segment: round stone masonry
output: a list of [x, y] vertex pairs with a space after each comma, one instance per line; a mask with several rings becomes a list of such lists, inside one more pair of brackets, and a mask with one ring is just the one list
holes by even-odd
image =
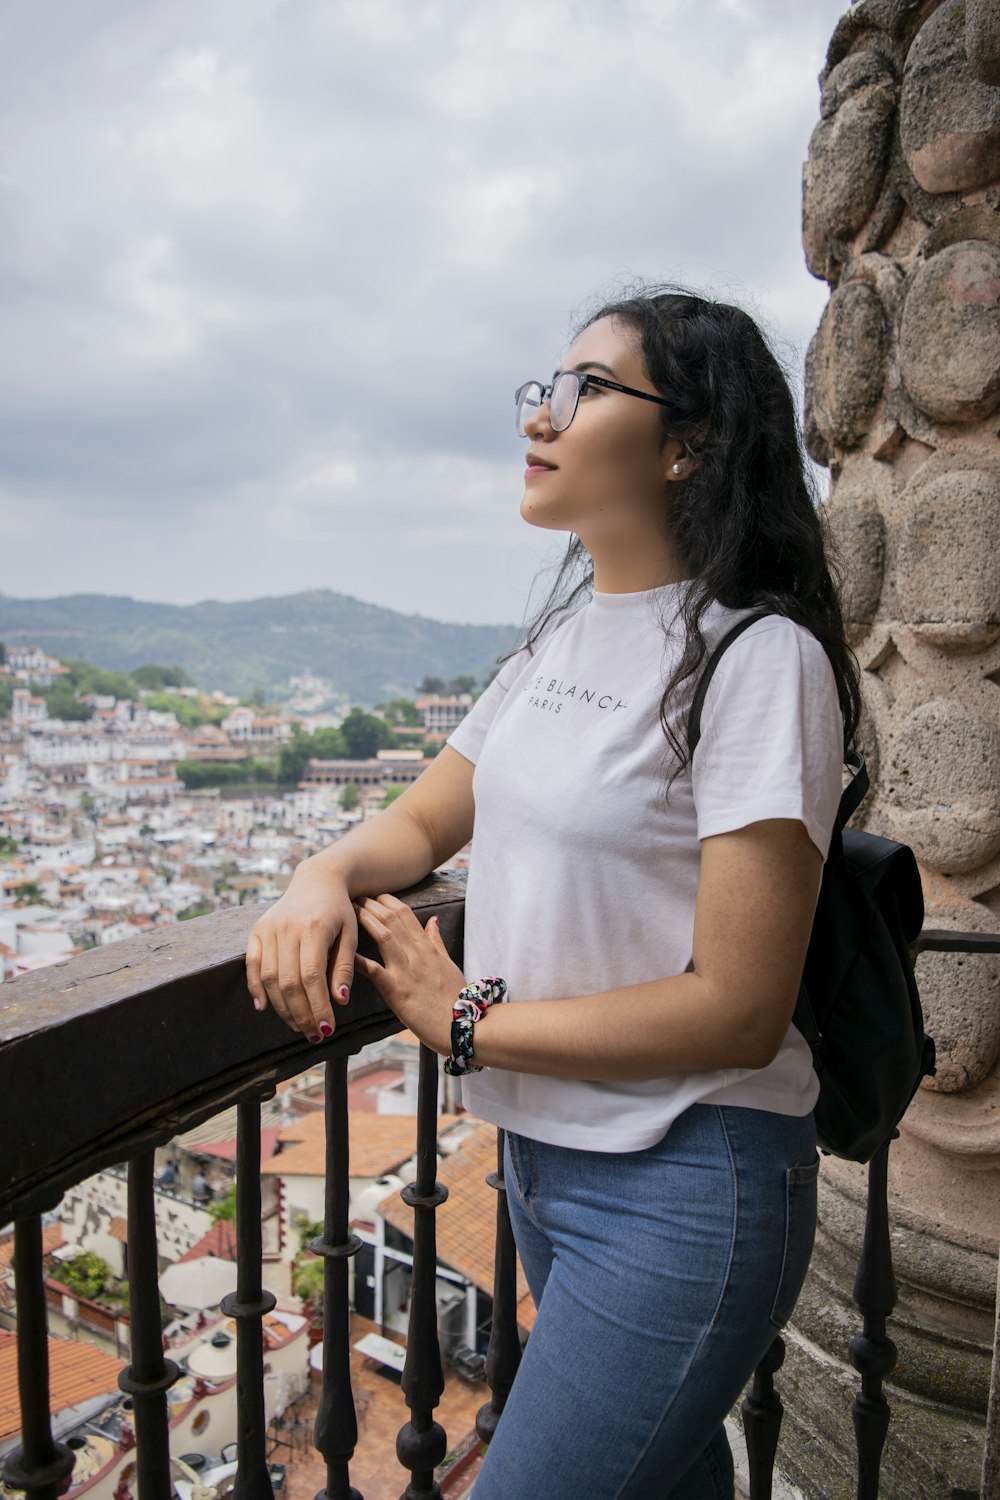
[[911, 844], [920, 863], [947, 874], [972, 871], [1000, 852], [1000, 726], [949, 699], [936, 698], [915, 708], [894, 728], [883, 764], [884, 803], [893, 832], [900, 841]]
[[896, 555], [896, 584], [903, 617], [920, 638], [945, 651], [979, 650], [1000, 637], [1000, 463], [972, 453], [967, 456], [936, 456], [918, 471], [900, 499], [904, 517], [899, 531]]
[[900, 323], [898, 354], [903, 381], [910, 398], [927, 416], [940, 423], [970, 423], [988, 418], [1000, 405], [1000, 248], [984, 241], [966, 240], [948, 246], [928, 260], [918, 263], [907, 288]]
[[884, 182], [897, 96], [897, 83], [889, 61], [871, 46], [851, 54], [835, 66], [822, 80], [821, 118], [811, 136], [803, 180], [803, 237], [809, 268], [822, 279], [827, 273], [829, 241], [855, 234], [873, 210]]
[[859, 280], [839, 286], [832, 294], [807, 354], [806, 378], [810, 407], [809, 417], [823, 439], [834, 449], [856, 446], [869, 429], [876, 406], [883, 391], [890, 330], [879, 292]]
[[908, 165], [921, 189], [932, 194], [967, 192], [1000, 180], [1000, 91], [973, 75], [966, 50], [965, 4], [949, 2], [940, 5], [919, 30], [906, 58], [900, 102], [900, 139]]
[[843, 614], [852, 640], [856, 640], [874, 621], [881, 597], [885, 556], [885, 524], [878, 504], [890, 479], [885, 466], [863, 455], [854, 454], [844, 466], [822, 511], [834, 546], [834, 559], [840, 580]]

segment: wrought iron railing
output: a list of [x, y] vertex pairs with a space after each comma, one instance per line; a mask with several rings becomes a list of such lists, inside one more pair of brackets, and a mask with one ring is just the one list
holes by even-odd
[[[237, 1186], [237, 1289], [221, 1306], [237, 1326], [238, 1500], [273, 1500], [266, 1446], [262, 1320], [275, 1303], [261, 1281], [260, 1101], [319, 1057], [326, 1062], [327, 1167], [324, 1232], [311, 1246], [324, 1260], [324, 1371], [314, 1441], [327, 1466], [325, 1500], [361, 1500], [348, 1475], [358, 1435], [349, 1364], [348, 1260], [360, 1245], [349, 1227], [348, 1056], [400, 1029], [375, 992], [360, 980], [331, 1040], [316, 1048], [290, 1033], [273, 1014], [253, 1016], [244, 984], [243, 951], [255, 910], [234, 909], [53, 965], [0, 990], [0, 1095], [6, 1126], [0, 1137], [0, 1226], [13, 1221], [22, 1438], [4, 1466], [3, 1478], [35, 1500], [54, 1500], [73, 1466], [74, 1452], [53, 1437], [49, 1408], [48, 1349], [41, 1220], [69, 1188], [96, 1171], [127, 1161], [131, 1361], [119, 1382], [133, 1401], [140, 1500], [169, 1500], [171, 1493], [167, 1392], [180, 1371], [164, 1352], [161, 1335], [154, 1197], [154, 1149], [227, 1107], [238, 1105]], [[437, 1057], [420, 1049], [416, 1178], [402, 1193], [414, 1212], [411, 1306], [403, 1389], [411, 1414], [398, 1435], [397, 1454], [409, 1477], [402, 1500], [440, 1500], [435, 1470], [445, 1456], [446, 1436], [434, 1416], [444, 1387], [437, 1329], [435, 1215], [447, 1192], [436, 1180]], [[849, 1350], [862, 1382], [855, 1406], [860, 1500], [874, 1500], [889, 1415], [881, 1387], [896, 1358], [885, 1328], [896, 1299], [885, 1205], [886, 1148], [871, 1164], [867, 1229], [855, 1292], [865, 1325]], [[504, 1195], [502, 1141], [491, 1184], [498, 1190], [497, 1243], [492, 1328], [485, 1369], [491, 1395], [476, 1419], [481, 1440], [490, 1441], [515, 1376], [519, 1359], [514, 1248]], [[756, 1373], [742, 1411], [751, 1464], [751, 1500], [769, 1500], [783, 1405], [773, 1383], [784, 1354], [779, 1338]], [[461, 959], [464, 887], [461, 878], [437, 876], [405, 896], [423, 920], [435, 913], [449, 952]], [[996, 951], [996, 939], [942, 932], [923, 936], [923, 948]], [[983, 1496], [997, 1500], [996, 1368]]]

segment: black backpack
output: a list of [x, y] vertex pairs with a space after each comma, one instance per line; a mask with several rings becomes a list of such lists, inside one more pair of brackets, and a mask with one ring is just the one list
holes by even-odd
[[[922, 928], [924, 908], [919, 872], [911, 848], [846, 826], [870, 787], [863, 756], [854, 752], [846, 758], [854, 773], [842, 796], [822, 877], [803, 978], [792, 1021], [810, 1045], [821, 1088], [814, 1112], [820, 1146], [830, 1154], [866, 1163], [893, 1134], [923, 1076], [934, 1073], [934, 1043], [925, 1033], [911, 950]], [[771, 612], [761, 611], [742, 620], [723, 637], [708, 658], [694, 696], [688, 723], [691, 756], [700, 738], [702, 709], [709, 683], [724, 652], [745, 630]]]

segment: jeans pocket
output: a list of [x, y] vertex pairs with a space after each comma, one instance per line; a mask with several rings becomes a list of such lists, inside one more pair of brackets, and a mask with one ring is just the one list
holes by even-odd
[[791, 1167], [786, 1172], [785, 1242], [782, 1264], [770, 1319], [779, 1329], [786, 1324], [792, 1313], [809, 1265], [815, 1234], [819, 1157], [811, 1165]]

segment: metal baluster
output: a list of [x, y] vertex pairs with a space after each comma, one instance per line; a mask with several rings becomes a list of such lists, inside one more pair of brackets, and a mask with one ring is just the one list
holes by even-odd
[[14, 1265], [16, 1283], [18, 1380], [21, 1412], [22, 1444], [9, 1453], [2, 1469], [2, 1477], [11, 1488], [24, 1490], [30, 1500], [56, 1500], [61, 1483], [72, 1471], [76, 1457], [70, 1449], [53, 1440], [49, 1409], [49, 1377], [48, 1334], [42, 1252], [42, 1232], [40, 1216], [31, 1216], [15, 1222]]
[[136, 1461], [140, 1500], [172, 1500], [173, 1487], [170, 1475], [167, 1391], [181, 1373], [175, 1362], [164, 1358], [158, 1280], [158, 1259], [154, 1199], [154, 1156], [152, 1150], [133, 1159], [128, 1166], [128, 1231], [131, 1364], [119, 1374], [119, 1387], [133, 1397], [137, 1454]]
[[517, 1321], [516, 1249], [508, 1209], [504, 1172], [504, 1131], [498, 1130], [497, 1145], [498, 1155], [497, 1170], [486, 1178], [487, 1183], [497, 1191], [496, 1235], [492, 1321], [486, 1361], [486, 1376], [493, 1398], [478, 1410], [475, 1429], [483, 1442], [490, 1443], [513, 1383], [522, 1357]]
[[220, 1303], [221, 1311], [236, 1320], [237, 1340], [237, 1424], [238, 1466], [234, 1494], [235, 1500], [274, 1500], [266, 1453], [266, 1424], [264, 1402], [263, 1317], [275, 1307], [276, 1297], [262, 1288], [262, 1248], [260, 1170], [260, 1104], [254, 1100], [238, 1104], [236, 1181], [237, 1279], [236, 1294], [227, 1294]]
[[776, 1336], [764, 1357], [754, 1371], [751, 1391], [744, 1397], [741, 1408], [750, 1472], [750, 1500], [771, 1500], [775, 1459], [784, 1409], [779, 1395], [774, 1387], [773, 1377], [783, 1364], [785, 1356], [785, 1345], [781, 1336]]
[[889, 1146], [886, 1142], [869, 1163], [866, 1223], [862, 1250], [853, 1296], [864, 1316], [863, 1331], [850, 1342], [850, 1358], [862, 1378], [862, 1388], [852, 1405], [858, 1460], [857, 1500], [878, 1500], [882, 1452], [889, 1427], [890, 1409], [882, 1391], [882, 1382], [895, 1366], [898, 1351], [886, 1334], [886, 1321], [895, 1306], [897, 1291], [892, 1262], [887, 1203], [887, 1165]]
[[436, 1127], [438, 1084], [438, 1057], [432, 1050], [420, 1045], [417, 1133], [417, 1174], [414, 1182], [402, 1189], [401, 1197], [414, 1211], [413, 1257], [407, 1347], [402, 1386], [412, 1417], [398, 1432], [396, 1448], [400, 1463], [411, 1471], [411, 1479], [400, 1500], [440, 1500], [440, 1490], [433, 1471], [443, 1460], [447, 1444], [445, 1431], [432, 1417], [444, 1387], [437, 1326], [435, 1209], [447, 1199], [448, 1190], [436, 1181], [437, 1155]]
[[361, 1240], [349, 1232], [349, 1131], [346, 1057], [325, 1062], [326, 1169], [324, 1235], [311, 1242], [311, 1249], [324, 1259], [323, 1383], [315, 1425], [315, 1444], [327, 1463], [326, 1489], [318, 1493], [315, 1500], [363, 1500], [359, 1492], [350, 1485], [349, 1464], [356, 1448], [358, 1431], [350, 1374], [350, 1311], [348, 1293], [348, 1259], [360, 1249]]

